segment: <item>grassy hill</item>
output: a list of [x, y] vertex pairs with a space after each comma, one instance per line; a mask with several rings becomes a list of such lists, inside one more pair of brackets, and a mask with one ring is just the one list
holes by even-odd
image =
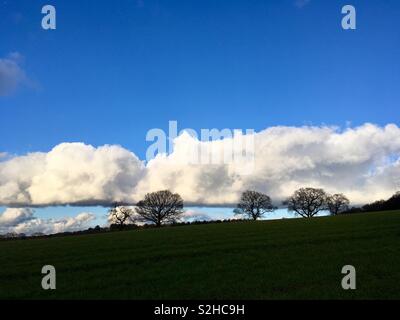
[[[247, 222], [174, 227], [44, 239], [8, 241], [0, 242], [0, 298], [71, 298], [188, 299], [337, 299], [372, 298], [377, 299], [400, 298], [400, 212], [384, 212], [347, 216], [256, 222]], [[57, 289], [53, 291], [41, 290], [41, 267], [46, 264], [55, 265], [57, 272]], [[344, 291], [341, 287], [341, 268], [348, 264], [355, 265], [357, 272], [357, 291]]]

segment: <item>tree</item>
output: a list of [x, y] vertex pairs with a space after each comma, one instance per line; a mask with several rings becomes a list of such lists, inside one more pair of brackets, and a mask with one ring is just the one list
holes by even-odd
[[146, 194], [144, 200], [139, 201], [136, 205], [135, 209], [141, 220], [146, 222], [150, 222], [154, 223], [158, 228], [164, 223], [170, 223], [174, 222], [182, 215], [183, 211], [183, 200], [180, 195], [176, 193], [174, 194], [168, 190], [160, 191]]
[[274, 211], [276, 208], [272, 205], [270, 197], [268, 195], [255, 191], [247, 191], [243, 192], [239, 203], [234, 211], [236, 215], [244, 215], [254, 220], [262, 217], [265, 213]]
[[108, 213], [108, 220], [113, 224], [114, 224], [121, 230], [128, 221], [132, 221], [133, 220], [134, 212], [132, 209], [124, 206], [120, 206], [116, 203], [115, 203]]
[[348, 210], [349, 208], [350, 201], [349, 200], [345, 195], [341, 194], [333, 194], [335, 195], [328, 196], [327, 199], [327, 207], [329, 211], [332, 215], [336, 215], [343, 212]]
[[400, 209], [400, 192], [396, 192], [392, 197], [387, 200], [379, 200], [369, 204], [367, 204], [362, 207], [363, 211], [369, 212], [370, 211], [381, 211], [392, 210], [396, 210]]
[[326, 192], [322, 189], [312, 188], [302, 188], [295, 191], [293, 195], [283, 202], [284, 205], [287, 205], [289, 211], [293, 211], [301, 216], [305, 218], [309, 218], [313, 217], [323, 210], [327, 210], [327, 196]]
[[384, 210], [396, 210], [400, 209], [400, 191], [397, 191], [392, 197], [387, 200], [386, 199], [385, 206]]

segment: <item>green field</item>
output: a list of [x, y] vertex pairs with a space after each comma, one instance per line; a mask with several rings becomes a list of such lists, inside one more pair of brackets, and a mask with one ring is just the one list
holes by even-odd
[[[95, 299], [259, 299], [400, 299], [400, 212], [386, 212], [319, 218], [184, 226], [42, 239], [7, 241], [0, 242], [0, 298], [46, 299], [50, 298]], [[357, 271], [357, 290], [347, 292], [341, 288], [341, 267], [349, 264], [355, 266]], [[45, 291], [41, 287], [41, 267], [46, 264], [55, 265], [57, 272], [57, 289]]]

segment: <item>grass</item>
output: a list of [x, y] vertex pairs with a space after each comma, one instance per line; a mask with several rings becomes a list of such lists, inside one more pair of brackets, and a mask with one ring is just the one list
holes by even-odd
[[[0, 242], [0, 298], [5, 299], [106, 299], [360, 299], [400, 299], [400, 212], [384, 212], [345, 216], [253, 222], [184, 226], [43, 239], [8, 241]], [[46, 264], [55, 265], [57, 272], [57, 290], [41, 290], [41, 267]], [[355, 266], [357, 271], [357, 290], [344, 291], [341, 287], [342, 267], [349, 264]]]

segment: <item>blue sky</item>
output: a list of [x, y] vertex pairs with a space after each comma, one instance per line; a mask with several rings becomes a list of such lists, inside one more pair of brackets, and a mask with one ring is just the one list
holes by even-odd
[[357, 10], [357, 31], [344, 31], [341, 27], [341, 7], [349, 1], [329, 1], [313, 0], [299, 9], [294, 0], [278, 1], [121, 1], [50, 1], [57, 8], [57, 31], [44, 31], [40, 26], [42, 1], [2, 0], [0, 14], [0, 57], [16, 51], [24, 56], [23, 68], [31, 80], [35, 82], [35, 88], [22, 88], [14, 95], [1, 98], [0, 150], [20, 154], [30, 151], [46, 151], [62, 141], [82, 141], [95, 145], [120, 144], [142, 156], [148, 145], [145, 140], [146, 132], [153, 127], [166, 128], [169, 120], [177, 120], [180, 127], [201, 128], [252, 128], [259, 130], [274, 125], [331, 124], [345, 126], [348, 121], [355, 125], [370, 121], [380, 124], [396, 121], [400, 91], [400, 64], [396, 62], [400, 54], [400, 3], [395, 0], [352, 1]]
[[[16, 52], [21, 56], [19, 64], [29, 80], [12, 94], [0, 97], [0, 151], [19, 156], [34, 151], [48, 151], [61, 142], [84, 142], [91, 145], [120, 144], [143, 159], [149, 143], [145, 141], [147, 131], [153, 128], [167, 129], [169, 120], [177, 120], [179, 128], [236, 128], [261, 130], [273, 126], [332, 125], [353, 127], [369, 122], [382, 126], [391, 123], [399, 124], [400, 78], [400, 2], [396, 0], [331, 1], [321, 0], [300, 1], [294, 0], [268, 1], [162, 0], [72, 1], [0, 0], [0, 60]], [[41, 28], [41, 9], [44, 4], [53, 4], [57, 11], [57, 30], [46, 31]], [[357, 30], [342, 30], [341, 25], [341, 7], [349, 3], [357, 8]], [[61, 215], [72, 210], [61, 206], [49, 213], [48, 209], [37, 210], [45, 216]]]

